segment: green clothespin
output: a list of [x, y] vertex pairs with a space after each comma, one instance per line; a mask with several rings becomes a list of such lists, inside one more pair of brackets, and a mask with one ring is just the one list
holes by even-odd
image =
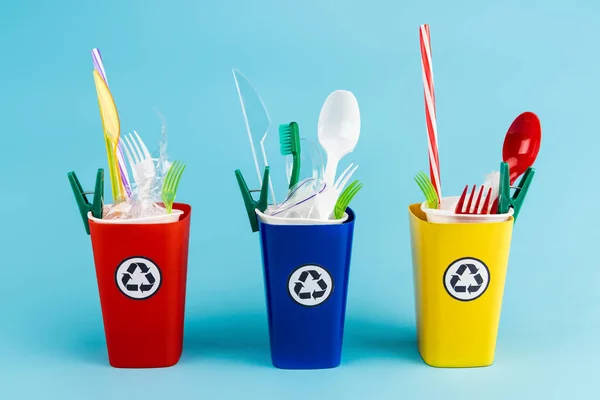
[[531, 182], [535, 173], [535, 169], [531, 167], [528, 168], [519, 182], [512, 197], [511, 198], [510, 191], [511, 190], [509, 176], [510, 176], [508, 163], [502, 162], [500, 166], [499, 200], [498, 203], [498, 213], [502, 214], [508, 212], [511, 206], [514, 210], [513, 218], [516, 222], [518, 216]]
[[[68, 172], [68, 177], [85, 227], [86, 232], [89, 236], [90, 232], [87, 213], [91, 211], [92, 215], [96, 218], [102, 219], [102, 214], [104, 202], [103, 198], [104, 194], [104, 169], [98, 169], [96, 177], [95, 188], [94, 192], [85, 192], [82, 187], [74, 171]], [[94, 194], [93, 203], [89, 203], [86, 194]]]
[[266, 165], [263, 177], [262, 186], [260, 190], [260, 196], [258, 201], [254, 201], [250, 192], [256, 192], [259, 190], [249, 190], [240, 170], [239, 169], [235, 171], [236, 178], [240, 189], [251, 226], [252, 232], [258, 231], [258, 222], [255, 210], [257, 209], [263, 213], [268, 207], [268, 184], [270, 173], [270, 167]]

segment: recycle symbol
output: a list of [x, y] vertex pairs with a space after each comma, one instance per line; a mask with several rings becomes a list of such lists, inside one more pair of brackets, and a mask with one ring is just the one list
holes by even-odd
[[470, 257], [459, 259], [453, 262], [447, 269], [444, 276], [444, 285], [449, 295], [457, 300], [464, 301], [469, 301], [474, 300], [482, 295], [488, 289], [490, 278], [490, 273], [488, 268], [483, 261]]
[[[314, 270], [306, 270], [301, 273], [299, 278], [294, 287], [294, 291], [300, 299], [308, 299], [312, 297], [315, 300], [324, 296], [326, 292], [328, 286], [326, 282], [321, 278], [321, 274]], [[319, 291], [315, 289], [311, 292], [307, 291], [303, 291], [306, 280], [310, 274], [313, 281], [319, 286], [321, 290]]]
[[322, 267], [312, 264], [299, 266], [292, 272], [288, 279], [287, 285], [289, 294], [295, 302], [303, 306], [310, 307], [319, 305], [328, 299], [332, 292], [334, 286], [332, 277], [328, 271]]
[[[122, 280], [123, 285], [125, 286], [127, 291], [136, 291], [139, 289], [142, 293], [152, 290], [154, 283], [155, 285], [156, 280], [152, 273], [150, 272], [150, 268], [144, 263], [139, 262], [137, 263], [133, 263], [128, 267], [127, 272], [123, 273]], [[138, 285], [139, 284], [129, 284], [132, 277], [138, 267], [145, 276], [146, 281], [147, 279], [147, 284], [142, 283]]]
[[161, 271], [155, 263], [148, 259], [143, 257], [133, 257], [125, 260], [118, 266], [115, 274], [115, 278], [117, 286], [122, 293], [129, 298], [139, 300], [148, 298], [155, 294], [160, 288], [162, 281]]
[[[481, 287], [483, 283], [483, 279], [480, 274], [478, 269], [475, 265], [471, 264], [462, 264], [458, 269], [451, 279], [451, 285], [456, 292], [459, 293], [467, 291], [470, 293], [476, 293]], [[477, 284], [477, 285], [468, 284], [469, 286], [458, 285], [464, 272], [468, 268], [470, 272]]]

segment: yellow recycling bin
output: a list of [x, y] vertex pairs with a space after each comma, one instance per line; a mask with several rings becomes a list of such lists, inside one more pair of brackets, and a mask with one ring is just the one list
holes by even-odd
[[483, 367], [493, 364], [514, 220], [512, 216], [506, 222], [466, 223], [453, 223], [445, 224], [428, 222], [419, 204], [411, 204], [409, 210], [411, 244], [415, 295], [418, 349], [423, 359], [428, 365], [436, 367]]

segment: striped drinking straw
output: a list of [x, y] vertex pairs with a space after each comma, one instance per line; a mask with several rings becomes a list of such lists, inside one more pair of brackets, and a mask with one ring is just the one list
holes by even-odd
[[439, 199], [438, 204], [441, 204], [442, 197], [441, 186], [439, 162], [437, 133], [436, 114], [431, 52], [430, 36], [429, 25], [425, 24], [420, 26], [420, 39], [421, 59], [424, 93], [426, 121], [428, 136], [428, 148], [430, 172], [430, 177]]

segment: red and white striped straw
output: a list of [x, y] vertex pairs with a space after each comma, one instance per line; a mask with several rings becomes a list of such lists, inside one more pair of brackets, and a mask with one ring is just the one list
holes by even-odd
[[428, 134], [429, 159], [431, 180], [441, 202], [442, 198], [439, 162], [437, 133], [436, 114], [431, 52], [430, 36], [429, 25], [425, 24], [420, 26], [420, 42], [422, 70], [427, 128]]

